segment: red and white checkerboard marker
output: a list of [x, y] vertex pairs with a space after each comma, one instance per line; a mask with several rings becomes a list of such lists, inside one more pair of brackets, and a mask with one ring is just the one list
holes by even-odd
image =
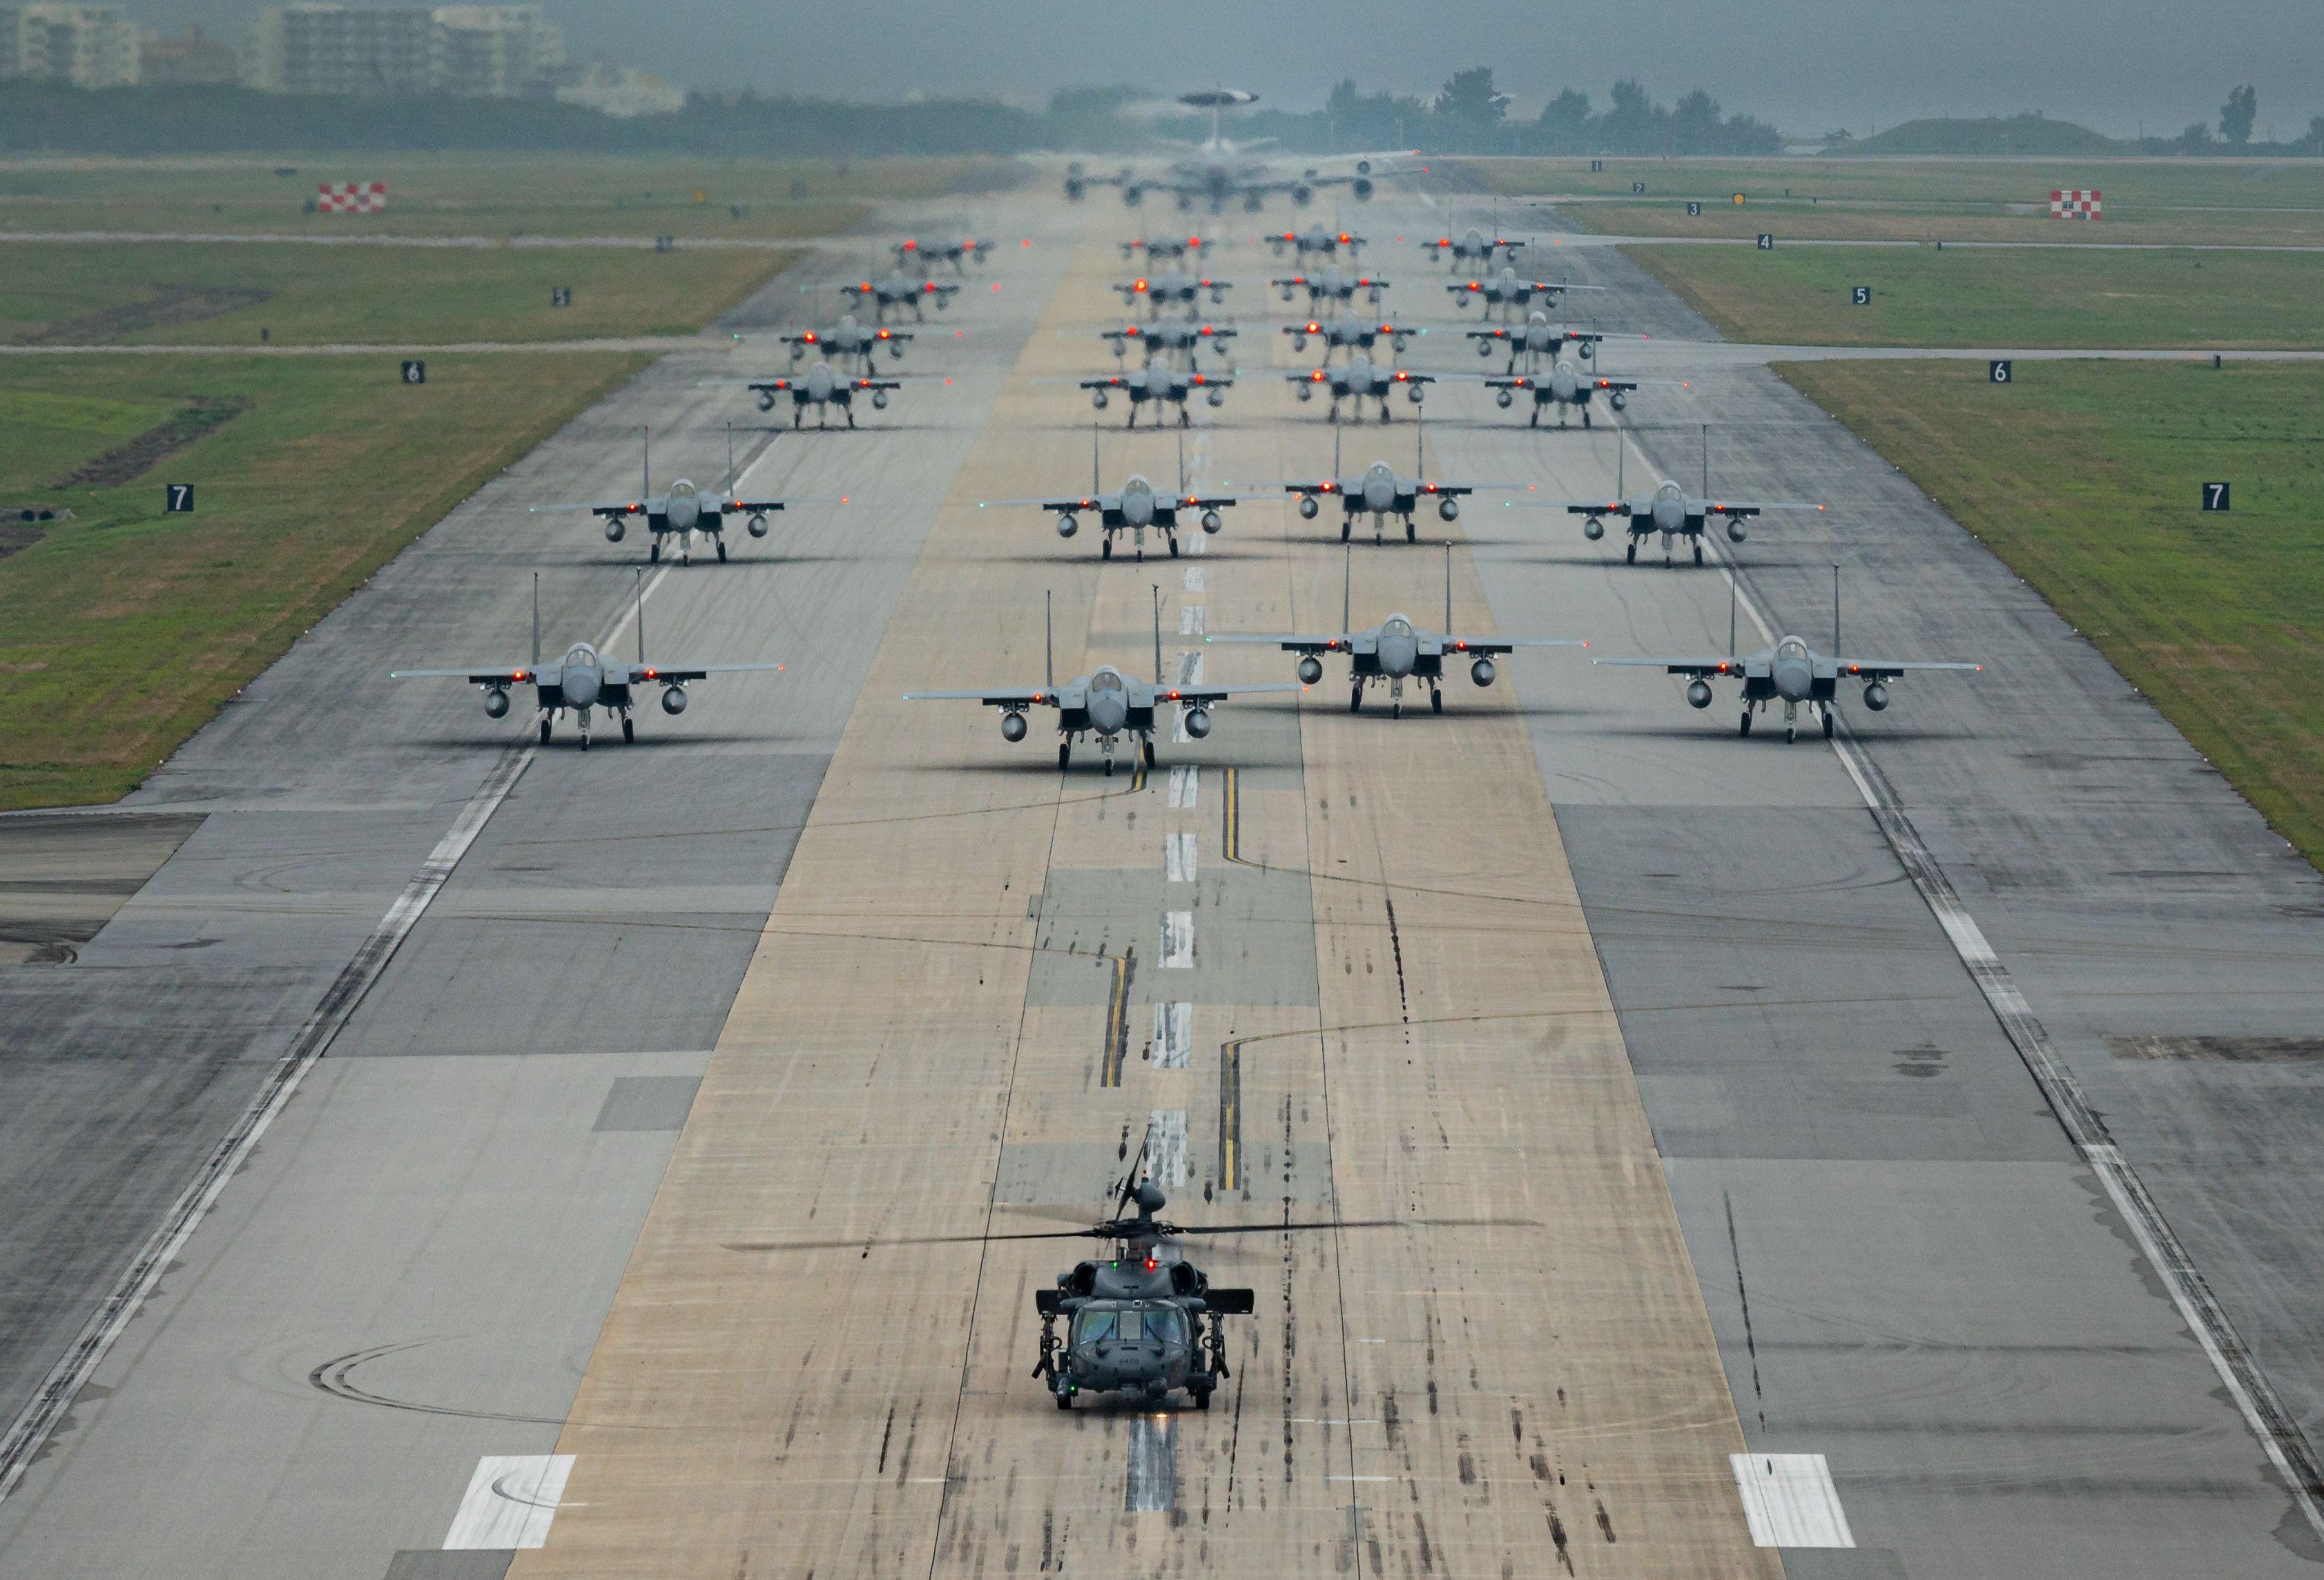
[[327, 183], [318, 186], [318, 211], [321, 213], [362, 213], [381, 211], [385, 207], [386, 188], [384, 182], [374, 181], [367, 183], [350, 182], [337, 186]]
[[2052, 217], [2096, 220], [2100, 219], [2100, 192], [2097, 189], [2065, 189], [2052, 191], [2050, 196]]

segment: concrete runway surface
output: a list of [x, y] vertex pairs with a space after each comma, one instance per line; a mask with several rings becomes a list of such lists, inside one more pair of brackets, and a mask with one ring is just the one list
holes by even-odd
[[[1445, 712], [1347, 712], [1339, 663], [1312, 694], [1226, 703], [1206, 742], [1163, 741], [1151, 776], [1001, 739], [989, 710], [896, 700], [903, 689], [1038, 681], [1041, 592], [1056, 593], [1060, 673], [1151, 664], [1150, 586], [1162, 595], [1165, 662], [1231, 681], [1290, 679], [1290, 657], [1191, 634], [1336, 625], [1343, 560], [1331, 520], [1247, 502], [1199, 555], [1127, 563], [978, 499], [1083, 487], [1091, 412], [1052, 376], [1100, 372], [1124, 210], [1035, 194], [980, 205], [979, 225], [1031, 238], [934, 324], [902, 371], [955, 372], [844, 434], [745, 434], [751, 485], [852, 496], [650, 583], [650, 656], [789, 666], [703, 683], [682, 720], [643, 710], [638, 745], [531, 749], [522, 707], [495, 724], [457, 683], [387, 683], [389, 667], [525, 657], [530, 572], [541, 571], [547, 645], [619, 636], [641, 547], [522, 506], [631, 490], [637, 424], [654, 424], [657, 476], [723, 471], [726, 422], [759, 427], [722, 349], [674, 354], [510, 470], [337, 610], [125, 806], [185, 841], [67, 965], [1, 965], [0, 1417], [38, 1399], [142, 1253], [151, 1286], [0, 1509], [0, 1574], [245, 1576], [1035, 1572], [1929, 1575], [2306, 1572], [2324, 1549], [2264, 1445], [2296, 1463], [2319, 1411], [2315, 1033], [2324, 886], [2080, 638], [1879, 458], [1743, 354], [1686, 372], [1666, 341], [1716, 336], [1613, 251], [1572, 254], [1604, 326], [1651, 331], [1658, 376], [1631, 404], [1626, 478], [1695, 477], [1702, 422], [1722, 494], [1828, 501], [1671, 570], [1497, 495], [1352, 558], [1355, 622], [1442, 611], [1444, 537], [1463, 629], [1591, 638], [1590, 656], [1723, 651], [1730, 566], [1756, 621], [1827, 638], [1831, 565], [1844, 566], [1849, 653], [1982, 659], [1983, 674], [1911, 675], [1877, 717], [1844, 697], [1839, 748], [1685, 708], [1676, 681], [1556, 650], [1515, 655], [1489, 691], [1448, 681]], [[1320, 1216], [1510, 1217], [1526, 1226], [1251, 1236], [1199, 1259], [1260, 1295], [1213, 1411], [1056, 1410], [1035, 1382], [1029, 1296], [1071, 1258], [1047, 1245], [752, 1254], [737, 1242], [1015, 1229], [1029, 1209], [1098, 1212], [1123, 1152], [1150, 1130], [1182, 1223]], [[1267, 252], [1243, 244], [1212, 267], [1242, 280], [1240, 382], [1185, 436], [1189, 473], [1206, 481], [1321, 475], [1332, 433], [1285, 388]], [[1537, 431], [1452, 383], [1426, 402], [1430, 472], [1588, 498], [1613, 485], [1617, 434]], [[1486, 216], [1385, 197], [1363, 215], [1374, 264], [1446, 329], [1432, 267], [1388, 239]], [[215, 1206], [183, 1242], [147, 1243], [296, 1046], [321, 1053], [212, 1180]], [[413, 892], [428, 902], [339, 1027], [316, 1016]], [[1105, 413], [1105, 472], [1175, 475], [1176, 439], [1120, 433]], [[771, 284], [725, 328], [778, 326], [835, 257]], [[2255, 1436], [2211, 1354], [2219, 1335], [2285, 1420]], [[1346, 458], [1411, 464], [1416, 427], [1350, 427]], [[1460, 373], [1487, 366], [1432, 335], [1407, 361]]]

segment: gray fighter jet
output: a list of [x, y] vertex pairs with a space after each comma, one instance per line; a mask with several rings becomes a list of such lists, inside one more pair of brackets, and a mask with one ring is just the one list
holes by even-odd
[[844, 315], [833, 329], [826, 331], [808, 331], [779, 336], [790, 348], [791, 362], [795, 365], [811, 352], [827, 358], [859, 360], [862, 373], [874, 372], [874, 354], [885, 345], [892, 360], [901, 360], [906, 344], [914, 339], [913, 334], [882, 326], [864, 326], [852, 312]]
[[1101, 533], [1101, 558], [1111, 559], [1117, 532], [1131, 533], [1137, 559], [1142, 560], [1148, 528], [1160, 532], [1173, 558], [1181, 553], [1177, 534], [1179, 512], [1193, 513], [1204, 534], [1214, 535], [1223, 528], [1220, 511], [1250, 496], [1201, 492], [1185, 488], [1182, 445], [1178, 492], [1162, 493], [1143, 474], [1132, 474], [1117, 491], [1102, 491], [1097, 446], [1097, 432], [1093, 428], [1093, 488], [1088, 495], [1077, 498], [1033, 498], [980, 501], [978, 507], [1038, 507], [1056, 514], [1057, 536], [1070, 540], [1078, 531], [1081, 516], [1094, 515]]
[[965, 262], [972, 257], [981, 263], [988, 262], [994, 249], [993, 242], [970, 237], [951, 240], [924, 242], [913, 237], [890, 247], [898, 270], [903, 271], [915, 261], [942, 259], [950, 262], [959, 273], [965, 274]]
[[530, 684], [535, 688], [539, 738], [544, 745], [552, 739], [552, 721], [571, 710], [578, 724], [581, 750], [589, 749], [591, 711], [597, 707], [620, 719], [624, 741], [634, 741], [633, 707], [636, 693], [652, 685], [662, 686], [661, 707], [671, 717], [684, 712], [688, 703], [685, 684], [714, 674], [782, 670], [780, 664], [649, 664], [645, 661], [641, 581], [636, 616], [640, 659], [632, 665], [603, 654], [586, 641], [573, 644], [556, 666], [541, 666], [538, 578], [535, 574], [531, 664], [392, 671], [390, 678], [463, 678], [483, 689], [485, 712], [494, 720], [504, 718], [511, 709], [509, 692], [513, 685]]
[[1163, 680], [1158, 594], [1157, 588], [1154, 645], [1156, 680], [1149, 684], [1107, 664], [1060, 685], [1055, 681], [1053, 639], [1045, 600], [1045, 651], [1047, 679], [1040, 687], [1009, 687], [904, 694], [904, 700], [973, 700], [1002, 710], [1001, 731], [1007, 741], [1020, 742], [1028, 732], [1027, 710], [1037, 705], [1057, 709], [1059, 770], [1068, 767], [1073, 743], [1089, 734], [1098, 738], [1109, 776], [1112, 773], [1115, 745], [1124, 735], [1137, 739], [1148, 768], [1156, 764], [1153, 735], [1159, 713], [1173, 706], [1184, 708], [1184, 732], [1194, 740], [1204, 739], [1213, 729], [1210, 708], [1232, 695], [1297, 691], [1290, 684], [1224, 686], [1193, 684], [1174, 686]]
[[1119, 362], [1133, 348], [1142, 350], [1144, 362], [1150, 362], [1157, 355], [1182, 354], [1190, 368], [1196, 350], [1208, 346], [1223, 359], [1230, 348], [1227, 343], [1237, 337], [1238, 332], [1234, 327], [1192, 320], [1165, 319], [1148, 326], [1129, 325], [1118, 329], [1102, 331], [1100, 337], [1110, 343]]
[[1513, 268], [1505, 266], [1496, 273], [1484, 274], [1447, 285], [1446, 289], [1456, 297], [1455, 308], [1464, 308], [1472, 299], [1480, 302], [1489, 315], [1497, 308], [1508, 316], [1528, 308], [1536, 297], [1540, 297], [1546, 305], [1554, 307], [1560, 294], [1572, 290], [1603, 290], [1604, 287], [1572, 285], [1564, 282], [1547, 282], [1519, 276]]
[[1174, 265], [1160, 273], [1116, 283], [1112, 289], [1122, 297], [1125, 307], [1141, 306], [1148, 313], [1157, 316], [1165, 306], [1185, 307], [1191, 311], [1199, 306], [1201, 299], [1206, 293], [1212, 305], [1222, 305], [1225, 292], [1234, 288], [1232, 282], [1207, 275], [1193, 275]]
[[1204, 390], [1206, 402], [1214, 409], [1223, 405], [1224, 390], [1234, 383], [1233, 377], [1148, 364], [1145, 368], [1078, 381], [1079, 388], [1092, 391], [1092, 405], [1097, 409], [1105, 410], [1114, 391], [1125, 394], [1130, 404], [1127, 427], [1133, 429], [1139, 407], [1149, 400], [1176, 405], [1180, 427], [1191, 426], [1187, 405], [1195, 389]]
[[1624, 380], [1586, 372], [1560, 358], [1546, 373], [1484, 378], [1483, 384], [1496, 390], [1495, 404], [1503, 409], [1511, 408], [1518, 392], [1530, 392], [1533, 400], [1528, 427], [1537, 426], [1544, 408], [1556, 409], [1561, 427], [1566, 425], [1570, 412], [1580, 410], [1585, 428], [1591, 427], [1592, 402], [1602, 396], [1616, 413], [1627, 409], [1628, 394], [1647, 384], [1689, 387], [1688, 381]]
[[604, 535], [609, 543], [622, 543], [632, 522], [641, 520], [650, 535], [649, 561], [659, 562], [665, 537], [676, 535], [682, 563], [689, 564], [692, 537], [699, 532], [711, 541], [722, 564], [729, 558], [723, 534], [730, 517], [746, 517], [746, 529], [753, 538], [764, 538], [770, 530], [767, 517], [791, 503], [828, 502], [827, 498], [786, 500], [769, 496], [744, 497], [733, 491], [733, 434], [729, 424], [727, 481], [723, 491], [713, 495], [683, 477], [673, 482], [663, 495], [651, 491], [650, 431], [644, 434], [644, 461], [641, 494], [628, 501], [586, 504], [553, 504], [531, 506], [531, 513], [589, 511], [604, 519]]
[[908, 383], [951, 382], [950, 378], [880, 378], [836, 373], [826, 362], [817, 361], [803, 374], [745, 381], [756, 394], [760, 410], [772, 411], [779, 397], [788, 394], [794, 402], [794, 430], [802, 427], [805, 409], [812, 403], [818, 411], [819, 427], [827, 427], [827, 412], [835, 405], [842, 410], [849, 428], [855, 427], [853, 405], [854, 396], [868, 392], [873, 409], [885, 410], [890, 392]]
[[1583, 535], [1593, 542], [1602, 538], [1608, 516], [1622, 521], [1628, 532], [1627, 560], [1634, 565], [1641, 542], [1660, 534], [1667, 567], [1672, 565], [1674, 544], [1681, 537], [1691, 540], [1694, 565], [1703, 564], [1703, 538], [1707, 523], [1715, 517], [1722, 520], [1730, 541], [1740, 545], [1748, 537], [1747, 520], [1768, 510], [1825, 510], [1824, 504], [1806, 502], [1749, 502], [1708, 497], [1707, 426], [1704, 439], [1703, 497], [1691, 497], [1674, 481], [1664, 479], [1644, 499], [1627, 498], [1621, 484], [1623, 445], [1618, 451], [1618, 485], [1615, 497], [1608, 501], [1523, 501], [1512, 502], [1536, 508], [1560, 509], [1584, 518]]
[[1449, 255], [1452, 265], [1471, 264], [1480, 269], [1490, 268], [1495, 252], [1499, 252], [1512, 263], [1517, 251], [1527, 245], [1526, 242], [1495, 234], [1489, 237], [1472, 225], [1459, 239], [1449, 235], [1422, 244], [1434, 260]]
[[1350, 258], [1354, 259], [1368, 243], [1366, 238], [1347, 230], [1328, 230], [1319, 224], [1308, 226], [1305, 231], [1288, 230], [1267, 238], [1271, 250], [1277, 258], [1281, 257], [1286, 246], [1292, 248], [1297, 260], [1303, 262], [1311, 256], [1324, 258], [1335, 257], [1341, 248], [1345, 248]]
[[1787, 743], [1796, 739], [1798, 710], [1803, 703], [1821, 716], [1825, 738], [1835, 734], [1834, 698], [1840, 682], [1863, 683], [1863, 703], [1872, 712], [1885, 711], [1890, 701], [1886, 683], [1912, 671], [1982, 671], [1982, 664], [1841, 658], [1840, 655], [1838, 567], [1834, 567], [1834, 648], [1830, 657], [1817, 652], [1803, 638], [1788, 634], [1753, 655], [1736, 657], [1734, 596], [1731, 583], [1729, 657], [1700, 658], [1671, 657], [1600, 658], [1600, 665], [1665, 667], [1670, 674], [1689, 676], [1685, 700], [1695, 709], [1707, 709], [1714, 699], [1711, 679], [1733, 675], [1742, 681], [1739, 735], [1749, 735], [1755, 715], [1779, 701], [1783, 707]]
[[874, 306], [876, 322], [885, 323], [891, 308], [899, 312], [908, 306], [918, 321], [925, 322], [925, 306], [932, 301], [940, 312], [961, 287], [927, 279], [916, 280], [898, 271], [877, 281], [867, 280], [840, 287], [842, 293]]
[[1327, 360], [1333, 350], [1370, 352], [1380, 338], [1387, 338], [1394, 354], [1401, 355], [1412, 336], [1421, 331], [1395, 322], [1358, 317], [1350, 308], [1334, 316], [1313, 317], [1298, 325], [1283, 326], [1282, 333], [1292, 337], [1294, 353], [1305, 352], [1309, 338], [1322, 339]]
[[[1335, 430], [1332, 475], [1314, 482], [1286, 481], [1274, 486], [1298, 499], [1297, 511], [1303, 519], [1314, 520], [1325, 501], [1336, 499], [1343, 507], [1341, 538], [1347, 543], [1359, 515], [1370, 514], [1377, 545], [1383, 540], [1386, 519], [1392, 516], [1402, 520], [1408, 542], [1416, 542], [1416, 514], [1424, 502], [1434, 501], [1440, 519], [1450, 524], [1460, 516], [1459, 499], [1480, 490], [1516, 490], [1525, 485], [1497, 483], [1460, 484], [1399, 473], [1385, 460], [1376, 460], [1356, 475], [1342, 474], [1338, 435]], [[1424, 442], [1416, 431], [1416, 469], [1419, 464]]]
[[1175, 234], [1136, 238], [1120, 243], [1124, 261], [1142, 253], [1149, 263], [1166, 263], [1183, 264], [1189, 256], [1198, 254], [1216, 244], [1214, 241], [1196, 234], [1181, 236]]
[[[1554, 361], [1569, 350], [1583, 361], [1594, 360], [1597, 346], [1609, 337], [1607, 334], [1553, 326], [1545, 313], [1532, 312], [1522, 328], [1499, 326], [1466, 332], [1480, 358], [1490, 358], [1496, 348], [1506, 347], [1509, 356], [1507, 372], [1513, 374], [1522, 356], [1529, 370], [1537, 366], [1539, 357], [1548, 356]], [[1646, 340], [1644, 335], [1620, 335], [1614, 338]]]
[[1392, 716], [1400, 717], [1405, 684], [1407, 678], [1426, 685], [1433, 712], [1443, 712], [1441, 686], [1446, 660], [1470, 659], [1471, 682], [1480, 688], [1490, 685], [1499, 673], [1491, 659], [1522, 648], [1587, 647], [1586, 640], [1463, 637], [1452, 634], [1451, 544], [1445, 551], [1445, 630], [1430, 632], [1402, 613], [1391, 613], [1380, 625], [1360, 632], [1351, 629], [1351, 552], [1343, 599], [1343, 630], [1323, 635], [1250, 634], [1212, 634], [1206, 642], [1276, 645], [1301, 656], [1296, 671], [1304, 685], [1318, 684], [1323, 677], [1322, 655], [1343, 651], [1351, 656], [1351, 712], [1360, 712], [1367, 686], [1385, 684], [1390, 691]]
[[1337, 422], [1341, 400], [1352, 400], [1357, 421], [1361, 419], [1363, 400], [1370, 399], [1378, 402], [1379, 421], [1391, 421], [1388, 396], [1398, 386], [1406, 390], [1413, 404], [1423, 400], [1425, 385], [1435, 381], [1439, 375], [1375, 364], [1360, 351], [1340, 367], [1318, 367], [1306, 372], [1291, 372], [1285, 374], [1304, 403], [1312, 400], [1318, 390], [1329, 390], [1332, 401], [1328, 420]]
[[1335, 263], [1326, 263], [1322, 269], [1269, 280], [1269, 283], [1280, 290], [1282, 301], [1289, 302], [1302, 289], [1307, 294], [1311, 314], [1323, 312], [1330, 303], [1351, 308], [1356, 292], [1367, 291], [1369, 303], [1377, 308], [1383, 290], [1393, 284], [1388, 279], [1352, 271], [1342, 271]]

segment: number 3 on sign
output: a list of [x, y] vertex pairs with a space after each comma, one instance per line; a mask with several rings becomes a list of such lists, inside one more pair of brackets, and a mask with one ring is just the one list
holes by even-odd
[[1688, 216], [1699, 216], [1702, 211], [1700, 201], [1689, 201], [1685, 207]]

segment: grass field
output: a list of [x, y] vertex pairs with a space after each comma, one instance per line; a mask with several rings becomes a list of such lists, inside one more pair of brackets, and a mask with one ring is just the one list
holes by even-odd
[[[613, 235], [776, 239], [838, 233], [862, 216], [868, 200], [962, 196], [964, 215], [973, 214], [973, 196], [1023, 179], [1025, 166], [1002, 159], [905, 159], [861, 161], [595, 158], [540, 154], [466, 155], [297, 156], [160, 161], [22, 158], [0, 167], [0, 231], [109, 231], [360, 235]], [[302, 213], [320, 182], [385, 181], [389, 207], [370, 216]]]
[[[243, 243], [0, 244], [0, 263], [10, 287], [0, 298], [0, 343], [257, 344], [264, 328], [274, 344], [526, 340], [690, 333], [738, 301], [797, 255], [788, 250], [676, 251], [318, 248]], [[570, 287], [571, 307], [552, 308], [551, 289]]]
[[[2043, 363], [2005, 389], [1986, 383], [1983, 367], [1952, 363], [1816, 363], [1782, 365], [1779, 372], [1870, 443], [2005, 560], [2100, 649], [2309, 859], [2324, 867], [2324, 694], [2313, 678], [2324, 663], [2324, 456], [2315, 441], [2324, 413], [2324, 368], [2293, 364], [2230, 366]], [[2202, 514], [2200, 484], [2219, 479], [2234, 484], [2232, 514]]]
[[[1452, 168], [1488, 192], [1562, 200], [1564, 216], [1600, 234], [1748, 236], [1766, 231], [1797, 239], [2008, 240], [2279, 245], [2324, 245], [2324, 160], [1853, 159], [1808, 156], [1756, 161], [1605, 159], [1603, 171], [1590, 172], [1587, 159], [1458, 161]], [[2047, 195], [2056, 188], [2098, 188], [2104, 194], [2103, 218], [2095, 224], [2051, 219]], [[1503, 225], [1521, 234], [1527, 211], [1512, 208]], [[1701, 204], [1700, 216], [1684, 213], [1688, 200]]]
[[[425, 390], [401, 387], [391, 368], [367, 359], [170, 358], [165, 365], [15, 360], [0, 365], [0, 416], [12, 441], [0, 450], [0, 505], [62, 504], [77, 513], [0, 562], [0, 809], [117, 799], [374, 569], [484, 482], [648, 360], [626, 354], [504, 354], [431, 359]], [[229, 415], [206, 436], [115, 486], [51, 487], [59, 477], [124, 446], [190, 405]], [[198, 514], [163, 515], [162, 482], [195, 482]]]
[[[1625, 251], [1732, 338], [1759, 343], [2055, 347], [2324, 348], [2324, 255], [2267, 253], [2110, 252], [2053, 253], [2017, 250], [1672, 247], [1639, 245]], [[1851, 287], [1872, 287], [1870, 306], [1851, 306]]]

